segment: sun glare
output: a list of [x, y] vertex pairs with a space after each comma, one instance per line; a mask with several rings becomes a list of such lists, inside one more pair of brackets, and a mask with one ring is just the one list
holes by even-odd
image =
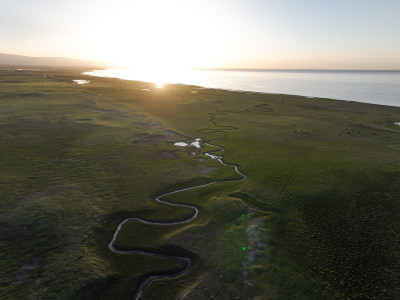
[[[131, 8], [124, 11], [116, 11], [110, 14], [109, 21], [95, 20], [99, 27], [95, 32], [96, 52], [107, 61], [114, 62], [124, 67], [131, 67], [150, 70], [157, 70], [159, 74], [164, 70], [204, 67], [209, 64], [216, 52], [216, 48], [210, 46], [210, 40], [217, 39], [214, 25], [204, 20], [204, 7], [187, 1], [160, 1], [149, 0], [145, 1], [135, 1], [130, 4]], [[104, 36], [109, 37], [104, 40]]]
[[109, 69], [104, 72], [99, 71], [103, 76], [108, 77], [113, 77], [130, 80], [137, 80], [147, 82], [153, 82], [156, 88], [162, 88], [168, 83], [188, 83], [193, 81], [194, 72], [190, 70], [163, 69], [159, 68], [118, 68], [116, 69]]
[[[219, 4], [208, 0], [204, 2], [196, 2], [181, 0], [162, 1], [158, 0], [146, 0], [130, 1], [126, 0], [126, 9], [122, 10], [115, 6], [103, 8], [108, 11], [100, 16], [95, 16], [90, 23], [96, 23], [96, 32], [91, 32], [94, 42], [92, 46], [97, 54], [105, 61], [114, 62], [116, 67], [125, 69], [123, 77], [155, 83], [158, 88], [164, 87], [165, 83], [186, 83], [192, 74], [188, 69], [209, 67], [221, 62], [221, 57], [227, 58], [231, 52], [221, 46], [221, 40], [225, 36], [221, 28], [226, 28], [230, 23], [228, 19], [219, 13], [220, 9]], [[105, 16], [109, 22], [103, 21]], [[128, 76], [126, 72], [132, 72]]]
[[163, 88], [166, 83], [179, 83], [183, 81], [183, 79], [188, 77], [188, 71], [183, 69], [179, 69], [171, 67], [161, 68], [162, 67], [156, 68], [142, 68], [131, 71], [134, 72], [138, 78], [142, 78], [143, 81], [153, 82], [157, 88]]

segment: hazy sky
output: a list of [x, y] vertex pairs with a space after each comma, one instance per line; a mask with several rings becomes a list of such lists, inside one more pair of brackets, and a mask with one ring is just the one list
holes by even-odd
[[132, 66], [153, 67], [157, 66], [259, 68], [319, 68], [342, 69], [400, 69], [400, 0], [198, 0], [51, 0], [0, 0], [1, 13], [0, 24], [0, 52], [34, 56], [63, 56], [95, 60], [103, 60]]

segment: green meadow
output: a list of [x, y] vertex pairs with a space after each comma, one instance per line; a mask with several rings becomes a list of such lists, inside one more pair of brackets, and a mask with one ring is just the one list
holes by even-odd
[[[84, 76], [83, 69], [44, 69], [38, 70], [0, 71], [0, 299], [131, 299], [144, 278], [152, 274], [173, 274], [185, 267], [179, 260], [138, 254], [117, 254], [109, 251], [108, 244], [117, 225], [126, 218], [135, 217], [153, 221], [172, 222], [189, 218], [194, 212], [188, 208], [163, 205], [153, 199], [160, 194], [209, 182], [222, 181], [214, 185], [166, 196], [166, 201], [194, 205], [200, 210], [197, 219], [184, 224], [159, 226], [130, 221], [123, 226], [114, 245], [122, 250], [136, 249], [191, 258], [192, 266], [187, 272], [175, 278], [152, 281], [144, 290], [141, 299], [397, 299], [400, 294], [400, 129], [400, 108], [325, 99], [295, 96], [227, 91], [184, 85], [169, 85], [159, 88], [150, 83]], [[204, 154], [216, 150], [203, 142], [221, 145], [224, 162], [235, 165], [248, 177], [242, 182], [221, 182], [241, 178], [231, 167], [222, 165]], [[175, 142], [191, 143], [196, 138], [202, 138], [202, 149], [174, 146]], [[91, 80], [89, 84], [79, 85], [72, 82], [77, 79]], [[43, 73], [52, 73], [54, 78], [42, 78]]]

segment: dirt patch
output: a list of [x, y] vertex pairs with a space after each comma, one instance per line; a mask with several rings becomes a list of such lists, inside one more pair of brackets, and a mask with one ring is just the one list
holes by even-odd
[[171, 152], [166, 151], [162, 151], [162, 152], [157, 153], [157, 157], [162, 158], [160, 159], [170, 160], [174, 160], [178, 159], [178, 156], [175, 154]]
[[35, 258], [35, 259], [29, 262], [24, 264], [18, 271], [17, 274], [14, 278], [12, 283], [15, 284], [20, 283], [24, 281], [29, 278], [33, 271], [39, 267], [41, 263], [42, 259], [40, 258]]
[[210, 167], [200, 167], [199, 169], [199, 173], [203, 175], [206, 174], [208, 174], [214, 171], [214, 168]]
[[132, 141], [133, 144], [139, 142], [143, 142], [153, 144], [153, 145], [162, 143], [171, 142], [176, 142], [180, 140], [185, 140], [189, 139], [185, 136], [181, 134], [164, 128], [161, 123], [156, 122], [152, 122], [148, 124], [146, 123], [142, 125], [150, 126], [160, 131], [161, 131], [162, 134], [156, 134], [140, 133], [133, 136]]
[[267, 104], [259, 104], [261, 105], [257, 105], [253, 106], [253, 110], [254, 109], [262, 111], [274, 111], [274, 109], [269, 106], [271, 105]]
[[143, 139], [149, 136], [149, 134], [145, 133], [140, 133], [135, 135], [134, 134], [132, 141], [132, 143], [134, 143]]
[[194, 156], [200, 155], [202, 151], [201, 148], [198, 148], [190, 145], [186, 147], [185, 148], [185, 149], [189, 155]]
[[[243, 290], [244, 294], [253, 294], [253, 292], [249, 293], [248, 291], [254, 287], [251, 277], [251, 269], [255, 266], [259, 264], [264, 258], [266, 252], [267, 246], [265, 239], [265, 232], [263, 220], [261, 217], [256, 217], [250, 220], [246, 228], [246, 236], [248, 241], [247, 252], [245, 259], [243, 263]], [[252, 298], [257, 300], [257, 297]]]
[[88, 118], [80, 118], [82, 119], [78, 119], [74, 120], [74, 122], [79, 123], [87, 123], [92, 121], [92, 119]]

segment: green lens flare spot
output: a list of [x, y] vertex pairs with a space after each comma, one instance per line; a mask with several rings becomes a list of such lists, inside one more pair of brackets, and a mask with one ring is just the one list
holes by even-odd
[[242, 250], [245, 251], [246, 249], [246, 247], [242, 247]]

